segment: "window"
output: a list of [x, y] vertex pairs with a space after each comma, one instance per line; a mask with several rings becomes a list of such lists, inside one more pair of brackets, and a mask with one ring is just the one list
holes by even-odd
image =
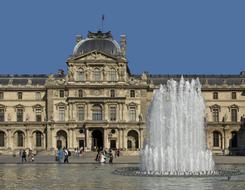
[[60, 90], [59, 92], [59, 96], [62, 97], [64, 97], [64, 90]]
[[36, 100], [41, 100], [41, 92], [36, 92]]
[[78, 90], [78, 95], [81, 99], [83, 96], [83, 90]]
[[94, 69], [93, 74], [94, 81], [100, 81], [101, 79], [101, 73], [99, 69]]
[[40, 108], [36, 108], [36, 120], [37, 122], [41, 122], [42, 120], [42, 109]]
[[219, 109], [218, 108], [214, 108], [212, 111], [213, 117], [213, 122], [219, 122]]
[[213, 147], [220, 147], [220, 141], [221, 137], [220, 139], [221, 136], [219, 132], [215, 131], [214, 133], [213, 131]]
[[36, 147], [41, 147], [42, 145], [42, 133], [39, 131], [37, 131], [36, 134]]
[[23, 96], [22, 92], [18, 92], [17, 95], [19, 100], [23, 99], [22, 98], [22, 94]]
[[23, 109], [22, 108], [18, 108], [17, 111], [17, 122], [23, 122]]
[[0, 131], [0, 147], [4, 147], [5, 145], [5, 141], [4, 143], [5, 139], [5, 133], [2, 131]]
[[112, 89], [110, 91], [110, 97], [114, 98], [115, 96], [115, 91], [116, 90]]
[[66, 107], [63, 106], [59, 107], [59, 121], [65, 121], [65, 108]]
[[231, 109], [231, 121], [233, 122], [237, 122], [237, 109], [233, 109], [235, 108]]
[[231, 93], [232, 99], [236, 99], [237, 97], [236, 96], [236, 92], [233, 92]]
[[110, 109], [110, 121], [116, 121], [116, 107], [115, 106], [111, 106]]
[[79, 82], [80, 81], [84, 81], [85, 80], [84, 71], [80, 71], [77, 73], [78, 77]]
[[84, 119], [84, 107], [78, 107], [78, 119], [79, 121], [83, 121]]
[[4, 99], [4, 92], [0, 92], [0, 99]]
[[24, 145], [24, 136], [23, 132], [19, 131], [17, 133], [17, 146], [19, 147], [23, 147]]
[[213, 99], [218, 99], [218, 92], [213, 92]]
[[130, 97], [135, 97], [135, 90], [130, 90]]
[[4, 122], [5, 118], [4, 119], [5, 112], [3, 108], [0, 108], [0, 122]]
[[117, 79], [117, 74], [115, 69], [110, 69], [109, 74], [109, 80], [112, 81], [116, 81]]
[[102, 110], [101, 106], [97, 105], [95, 106], [93, 106], [92, 115], [92, 119], [96, 121], [101, 120], [102, 120]]
[[129, 107], [129, 117], [131, 118], [128, 118], [132, 121], [136, 121], [136, 108], [134, 107]]

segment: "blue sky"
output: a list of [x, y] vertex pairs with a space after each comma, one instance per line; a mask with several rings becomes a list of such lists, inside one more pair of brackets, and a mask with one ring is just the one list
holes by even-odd
[[22, 74], [26, 73], [33, 74], [42, 73], [47, 74], [54, 73], [60, 68], [66, 70], [66, 59], [72, 52], [77, 34], [87, 35], [88, 30], [95, 31], [100, 28], [101, 15], [105, 13], [105, 30], [111, 30], [114, 37], [117, 41], [122, 33], [127, 35], [127, 56], [131, 73], [141, 73], [146, 70], [153, 74], [232, 74], [236, 74], [245, 69], [245, 0], [230, 1], [222, 0], [171, 0], [167, 1], [161, 0], [125, 0], [121, 1], [111, 0], [95, 0], [91, 1], [73, 0], [44, 0], [40, 1], [28, 0], [2, 0], [0, 4], [0, 56], [1, 74]]

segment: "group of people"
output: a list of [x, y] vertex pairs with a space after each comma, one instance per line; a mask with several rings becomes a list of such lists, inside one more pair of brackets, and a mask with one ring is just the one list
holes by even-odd
[[62, 159], [64, 163], [69, 163], [69, 156], [71, 156], [71, 152], [66, 148], [60, 149], [62, 148], [59, 148], [56, 155], [56, 162], [57, 160], [60, 164], [62, 161]]
[[82, 155], [83, 155], [84, 150], [83, 147], [80, 147], [80, 150], [79, 148], [75, 148], [74, 151], [74, 155], [78, 157]]
[[108, 152], [105, 148], [105, 150], [97, 150], [97, 154], [95, 160], [96, 162], [101, 163], [107, 163], [112, 164], [113, 162], [114, 155], [116, 156], [114, 157], [118, 156], [118, 152], [115, 151], [115, 155], [114, 153], [113, 155], [113, 150], [111, 149], [110, 148]]
[[25, 150], [20, 150], [19, 155], [21, 159], [21, 163], [28, 162], [26, 161], [31, 162], [35, 161], [34, 160], [34, 155], [32, 151], [33, 150], [29, 150], [28, 152]]

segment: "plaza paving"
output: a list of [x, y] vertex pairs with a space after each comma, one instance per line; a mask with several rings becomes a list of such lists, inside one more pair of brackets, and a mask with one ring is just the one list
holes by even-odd
[[[78, 157], [73, 155], [69, 157], [69, 159], [70, 163], [75, 164], [96, 164], [95, 160], [96, 154], [95, 152], [88, 152], [90, 153], [85, 153], [81, 156]], [[218, 164], [245, 164], [245, 156], [214, 156], [215, 163]], [[40, 155], [35, 156], [35, 160], [32, 162], [27, 161], [26, 163], [31, 164], [54, 164], [58, 162], [56, 161], [55, 160], [55, 156], [51, 155], [40, 154]], [[118, 164], [137, 164], [141, 161], [139, 156], [126, 156], [122, 155], [122, 156], [114, 158], [113, 163]], [[17, 164], [21, 163], [21, 159], [19, 156], [13, 157], [15, 156], [0, 155], [0, 164]]]

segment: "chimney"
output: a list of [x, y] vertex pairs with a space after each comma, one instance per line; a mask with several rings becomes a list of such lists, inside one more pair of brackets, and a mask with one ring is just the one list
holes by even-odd
[[120, 43], [122, 55], [124, 58], [126, 55], [126, 35], [121, 35], [120, 38]]
[[82, 36], [80, 35], [76, 35], [76, 43], [80, 42], [82, 40]]

